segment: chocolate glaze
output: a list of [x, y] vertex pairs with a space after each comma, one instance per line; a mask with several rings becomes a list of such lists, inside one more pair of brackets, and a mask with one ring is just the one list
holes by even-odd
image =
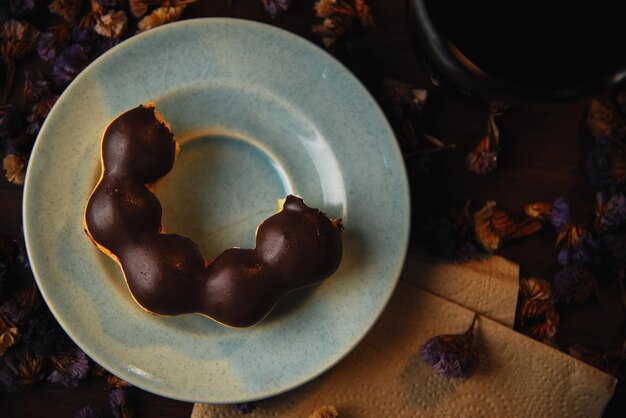
[[153, 106], [140, 106], [119, 116], [106, 129], [102, 143], [103, 175], [88, 202], [85, 213], [85, 222], [88, 233], [104, 252], [118, 260], [123, 270], [130, 290], [137, 302], [147, 310], [157, 314], [170, 315], [198, 312], [228, 326], [245, 327], [257, 323], [269, 313], [279, 298], [290, 291], [319, 283], [337, 270], [342, 256], [340, 225], [332, 222], [322, 212], [306, 206], [300, 198], [291, 195], [287, 197], [281, 211], [264, 221], [258, 229], [255, 249], [227, 249], [209, 264], [205, 262], [196, 244], [189, 239], [178, 235], [161, 233], [162, 208], [157, 198], [146, 186], [168, 173], [173, 166], [176, 150], [173, 134], [157, 116]]

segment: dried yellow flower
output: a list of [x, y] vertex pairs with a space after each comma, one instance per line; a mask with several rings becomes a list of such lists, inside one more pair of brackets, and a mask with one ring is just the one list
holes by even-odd
[[117, 38], [122, 36], [127, 26], [127, 17], [123, 10], [111, 10], [104, 14], [96, 15], [96, 22], [93, 28], [95, 32], [102, 36], [113, 38]]
[[168, 23], [178, 20], [181, 16], [186, 6], [183, 5], [179, 6], [167, 6], [156, 9], [150, 14], [146, 16], [137, 24], [138, 32], [143, 32]]

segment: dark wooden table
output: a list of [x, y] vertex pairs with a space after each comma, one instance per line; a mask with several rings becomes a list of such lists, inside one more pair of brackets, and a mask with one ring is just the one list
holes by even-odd
[[[428, 88], [432, 92], [425, 129], [432, 134], [457, 145], [456, 149], [435, 155], [431, 172], [410, 175], [414, 226], [427, 214], [438, 213], [452, 205], [460, 205], [468, 198], [478, 207], [488, 200], [496, 200], [501, 207], [513, 213], [521, 214], [524, 205], [533, 201], [544, 200], [549, 201], [560, 195], [568, 196], [578, 217], [587, 217], [593, 209], [594, 193], [585, 174], [583, 159], [594, 141], [583, 123], [589, 99], [562, 104], [517, 106], [509, 110], [501, 121], [505, 149], [497, 171], [487, 176], [471, 175], [465, 167], [465, 157], [485, 131], [485, 109], [466, 100], [441, 94], [434, 91], [413, 53], [409, 39], [402, 0], [370, 0], [378, 25], [377, 30], [360, 32], [356, 37], [354, 56], [345, 63], [373, 93], [379, 89], [382, 77], [387, 76]], [[576, 342], [596, 350], [620, 350], [624, 341], [624, 308], [614, 279], [601, 282], [603, 292], [611, 296], [603, 303], [592, 301], [583, 305], [560, 310], [561, 320], [558, 341], [564, 347]], [[59, 385], [43, 384], [30, 392], [19, 394], [0, 394], [0, 418], [54, 417], [72, 417], [80, 407], [87, 405], [99, 406], [108, 413], [107, 391], [102, 380], [91, 379], [76, 389], [67, 389]], [[537, 235], [507, 244], [500, 253], [520, 264], [523, 277], [550, 277], [554, 271], [554, 232], [548, 228]], [[234, 0], [232, 7], [227, 7], [227, 0], [202, 1], [188, 8], [184, 17], [227, 16], [270, 22], [259, 0]], [[136, 417], [189, 417], [192, 404], [162, 398], [133, 388]], [[20, 230], [22, 187], [9, 184], [0, 178], [0, 235], [16, 237]], [[319, 44], [310, 28], [315, 21], [312, 0], [295, 0], [292, 10], [272, 23]], [[606, 417], [617, 417], [626, 407], [626, 394], [619, 390], [605, 413]], [[26, 63], [30, 66], [42, 64]]]

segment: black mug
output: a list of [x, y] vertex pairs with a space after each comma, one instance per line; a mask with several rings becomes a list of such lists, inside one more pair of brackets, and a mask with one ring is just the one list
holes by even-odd
[[485, 101], [494, 100], [532, 102], [558, 101], [579, 98], [614, 86], [626, 79], [626, 25], [618, 10], [620, 2], [607, 0], [564, 2], [556, 0], [497, 1], [477, 0], [407, 0], [407, 11], [409, 26], [417, 53], [434, 83], [445, 89], [451, 89]]

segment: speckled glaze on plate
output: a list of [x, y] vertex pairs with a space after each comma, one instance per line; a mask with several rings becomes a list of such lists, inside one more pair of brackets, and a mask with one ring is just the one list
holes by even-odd
[[[265, 398], [291, 389], [321, 374], [348, 353], [363, 337], [379, 316], [395, 287], [405, 255], [409, 228], [408, 187], [402, 159], [385, 117], [360, 83], [328, 54], [299, 37], [267, 25], [240, 20], [216, 18], [185, 21], [158, 28], [124, 42], [92, 63], [67, 89], [46, 120], [32, 154], [24, 191], [24, 218], [27, 247], [38, 285], [53, 313], [74, 341], [105, 368], [139, 387], [167, 397], [190, 401], [229, 403]], [[100, 139], [109, 121], [125, 110], [153, 100], [176, 134], [182, 150], [172, 172], [159, 182], [155, 190], [163, 205], [166, 231], [186, 235], [198, 243], [206, 259], [214, 257], [229, 246], [253, 247], [256, 225], [276, 211], [276, 201], [289, 192], [303, 196], [306, 203], [344, 220], [344, 256], [338, 272], [320, 286], [287, 295], [264, 322], [245, 330], [228, 329], [196, 314], [169, 318], [150, 315], [133, 303], [118, 265], [97, 250], [83, 231], [83, 209], [100, 173]]]

